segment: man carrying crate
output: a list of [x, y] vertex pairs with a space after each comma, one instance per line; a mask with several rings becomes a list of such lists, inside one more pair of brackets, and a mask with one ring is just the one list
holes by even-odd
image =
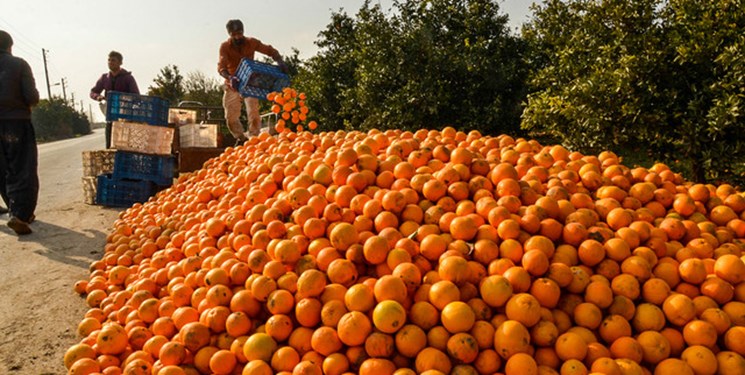
[[245, 102], [248, 121], [248, 134], [254, 136], [259, 134], [260, 126], [259, 104], [257, 98], [250, 97], [242, 98], [238, 90], [239, 80], [235, 75], [242, 58], [254, 59], [255, 52], [259, 52], [270, 57], [276, 61], [283, 72], [287, 73], [287, 68], [279, 52], [270, 45], [264, 44], [257, 39], [244, 36], [244, 29], [241, 20], [229, 20], [226, 26], [230, 38], [221, 44], [219, 51], [218, 73], [225, 79], [223, 102], [226, 121], [230, 132], [236, 139], [236, 145], [240, 145], [247, 139], [243, 126], [239, 120], [243, 101]]
[[[99, 102], [107, 98], [102, 92], [114, 91], [127, 93], [140, 94], [136, 81], [130, 72], [122, 68], [123, 58], [122, 54], [116, 51], [111, 51], [108, 56], [108, 64], [109, 72], [102, 75], [91, 90], [90, 95], [91, 99], [99, 101]], [[107, 150], [111, 147], [112, 122], [107, 120], [105, 131], [105, 144]]]

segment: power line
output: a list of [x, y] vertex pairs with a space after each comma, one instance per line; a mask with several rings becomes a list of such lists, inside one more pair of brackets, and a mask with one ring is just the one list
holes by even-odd
[[20, 43], [14, 43], [13, 48], [15, 49], [19, 49], [23, 52], [28, 55], [35, 55], [39, 53], [34, 51], [36, 50], [32, 49], [32, 48]]
[[0, 16], [0, 21], [1, 21], [5, 24], [11, 29], [13, 30], [14, 34], [22, 39], [21, 41], [22, 41], [28, 44], [35, 49], [41, 49], [42, 47], [33, 42], [30, 38], [27, 37], [6, 20], [1, 17]]
[[[42, 60], [37, 51], [31, 50], [27, 47], [24, 46], [20, 44], [14, 44], [12, 48], [16, 51], [20, 51], [24, 56], [25, 57], [32, 58], [41, 62]], [[17, 52], [13, 54], [18, 56]]]
[[12, 35], [14, 40], [14, 44], [13, 48], [23, 53], [25, 57], [34, 59], [38, 62], [42, 63], [43, 61], [38, 51], [43, 48], [35, 44], [31, 39], [27, 37], [7, 21], [0, 17], [1, 22], [6, 25], [9, 30], [12, 30]]
[[27, 55], [32, 57], [41, 63], [44, 63], [44, 58], [37, 52], [40, 50], [45, 49], [46, 53], [47, 63], [51, 71], [60, 76], [64, 75], [59, 71], [57, 70], [53, 61], [49, 59], [51, 51], [42, 47], [35, 43], [34, 41], [27, 37], [6, 20], [0, 17], [0, 21], [13, 30], [14, 40], [26, 44], [28, 47], [19, 44], [15, 44], [14, 47], [19, 49]]
[[[52, 72], [59, 76], [63, 75], [56, 67], [52, 60], [45, 61], [44, 57], [37, 51], [45, 49], [21, 32], [6, 20], [0, 17], [0, 21], [13, 31], [14, 44], [13, 48], [21, 51], [25, 56], [33, 59], [42, 64], [47, 63]], [[47, 56], [48, 59], [50, 50], [46, 48]]]

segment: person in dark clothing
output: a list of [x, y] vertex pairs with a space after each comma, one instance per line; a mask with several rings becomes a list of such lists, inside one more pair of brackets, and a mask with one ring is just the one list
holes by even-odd
[[[116, 51], [111, 51], [108, 56], [108, 62], [109, 72], [102, 75], [91, 90], [90, 95], [91, 99], [99, 101], [106, 99], [106, 93], [113, 91], [136, 94], [141, 94], [132, 73], [122, 68], [123, 58], [122, 54]], [[105, 131], [105, 140], [106, 148], [109, 149], [111, 145], [111, 137], [112, 123], [107, 120]]]
[[7, 32], [0, 30], [0, 177], [0, 192], [8, 205], [10, 216], [7, 225], [19, 235], [31, 234], [32, 230], [29, 225], [34, 220], [39, 190], [38, 167], [38, 154], [34, 129], [31, 120], [31, 107], [39, 103], [39, 95], [30, 66], [25, 60], [12, 55], [13, 39]]
[[[7, 207], [8, 197], [7, 199], [7, 194], [5, 194], [5, 177], [4, 175], [0, 175], [0, 196], [5, 205], [6, 206], [0, 206], [0, 215], [3, 215], [9, 213], [9, 209]], [[0, 170], [5, 170], [4, 166], [0, 166]]]

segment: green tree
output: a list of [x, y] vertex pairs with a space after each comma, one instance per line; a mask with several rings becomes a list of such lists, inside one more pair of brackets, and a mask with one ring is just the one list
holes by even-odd
[[527, 71], [522, 62], [523, 46], [519, 38], [511, 35], [506, 27], [507, 17], [499, 13], [497, 2], [488, 0], [434, 0], [425, 2], [408, 0], [394, 2], [394, 10], [389, 16], [381, 8], [366, 1], [353, 18], [341, 11], [333, 13], [329, 24], [316, 42], [321, 51], [304, 64], [297, 78], [297, 86], [308, 95], [309, 108], [325, 129], [339, 129], [400, 128], [414, 130], [423, 127], [440, 127], [448, 125], [490, 133], [519, 131], [520, 104], [524, 96], [524, 81]]
[[745, 91], [745, 67], [743, 63], [745, 12], [739, 0], [705, 1], [701, 0], [573, 1], [546, 0], [542, 6], [535, 7], [533, 20], [522, 32], [531, 49], [528, 60], [532, 66], [531, 85], [522, 125], [525, 130], [557, 136], [565, 145], [577, 150], [596, 152], [606, 148], [628, 153], [648, 152], [651, 159], [668, 162], [695, 181], [722, 180], [742, 182], [744, 136], [742, 132]]
[[357, 62], [354, 74], [355, 85], [342, 96], [342, 110], [339, 114], [354, 128], [400, 128], [406, 126], [405, 117], [396, 115], [401, 114], [400, 107], [406, 104], [396, 102], [395, 94], [405, 86], [405, 77], [401, 77], [399, 64], [403, 63], [399, 38], [394, 19], [387, 19], [378, 3], [371, 7], [367, 1], [357, 14], [355, 33], [356, 44], [351, 57]]
[[160, 72], [153, 81], [155, 85], [148, 88], [148, 95], [161, 97], [169, 101], [173, 105], [177, 104], [184, 96], [184, 79], [176, 65], [168, 65], [160, 70]]
[[187, 74], [187, 76], [183, 84], [183, 92], [184, 90], [183, 100], [196, 101], [208, 106], [221, 106], [223, 91], [221, 81], [218, 81], [216, 78], [208, 77], [203, 73], [199, 71], [195, 71]]
[[509, 18], [500, 12], [498, 2], [486, 0], [439, 0], [423, 2], [414, 0], [407, 0], [395, 4], [399, 10], [395, 19], [400, 39], [400, 65], [404, 86], [394, 96], [394, 102], [407, 103], [400, 111], [399, 118], [409, 112], [408, 126], [433, 125], [438, 127], [449, 124], [455, 125], [463, 130], [474, 129], [493, 134], [519, 132], [521, 105], [525, 95], [525, 81], [528, 70], [523, 63], [524, 45], [520, 38], [510, 34], [507, 24]]
[[745, 181], [745, 132], [745, 37], [745, 8], [740, 0], [721, 0], [715, 1], [693, 0], [671, 0], [665, 11], [665, 22], [667, 29], [669, 54], [667, 63], [674, 71], [669, 92], [672, 99], [670, 126], [664, 129], [662, 138], [672, 142], [671, 146], [664, 149], [667, 159], [672, 160], [680, 158], [689, 162], [691, 175], [696, 181], [713, 180], [727, 180], [743, 185]]
[[70, 138], [81, 135], [89, 134], [91, 130], [89, 121], [85, 115], [69, 105], [60, 97], [53, 97], [51, 100], [47, 99], [42, 99], [32, 110], [32, 121], [33, 122], [37, 140], [42, 141], [50, 141]]
[[549, 0], [542, 6], [534, 7], [534, 20], [522, 32], [532, 49], [530, 60], [534, 70], [530, 82], [532, 92], [528, 97], [522, 125], [528, 131], [550, 133], [571, 148], [587, 152], [597, 152], [603, 149], [616, 149], [641, 139], [650, 139], [649, 130], [666, 126], [664, 91], [659, 88], [659, 77], [664, 74], [664, 52], [659, 49], [664, 42], [664, 33], [660, 25], [658, 12], [659, 0], [619, 1], [571, 1]]
[[355, 85], [354, 73], [357, 63], [352, 54], [356, 45], [354, 32], [355, 26], [355, 20], [344, 12], [332, 12], [330, 23], [319, 34], [319, 38], [315, 43], [320, 50], [316, 55], [306, 60], [299, 70], [293, 84], [302, 92], [306, 92], [310, 118], [322, 123], [324, 129], [331, 130], [345, 129], [344, 117], [342, 115], [344, 97]]

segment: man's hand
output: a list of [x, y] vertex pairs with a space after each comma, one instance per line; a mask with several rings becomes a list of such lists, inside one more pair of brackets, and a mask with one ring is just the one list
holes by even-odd
[[101, 101], [105, 99], [105, 96], [99, 94], [96, 98], [96, 100], [100, 102]]
[[234, 76], [231, 76], [229, 82], [230, 80], [230, 85], [234, 90], [238, 90], [240, 85], [240, 81], [238, 77]]
[[279, 67], [282, 72], [286, 74], [289, 74], [289, 70], [287, 66], [283, 61], [279, 61], [278, 64]]

